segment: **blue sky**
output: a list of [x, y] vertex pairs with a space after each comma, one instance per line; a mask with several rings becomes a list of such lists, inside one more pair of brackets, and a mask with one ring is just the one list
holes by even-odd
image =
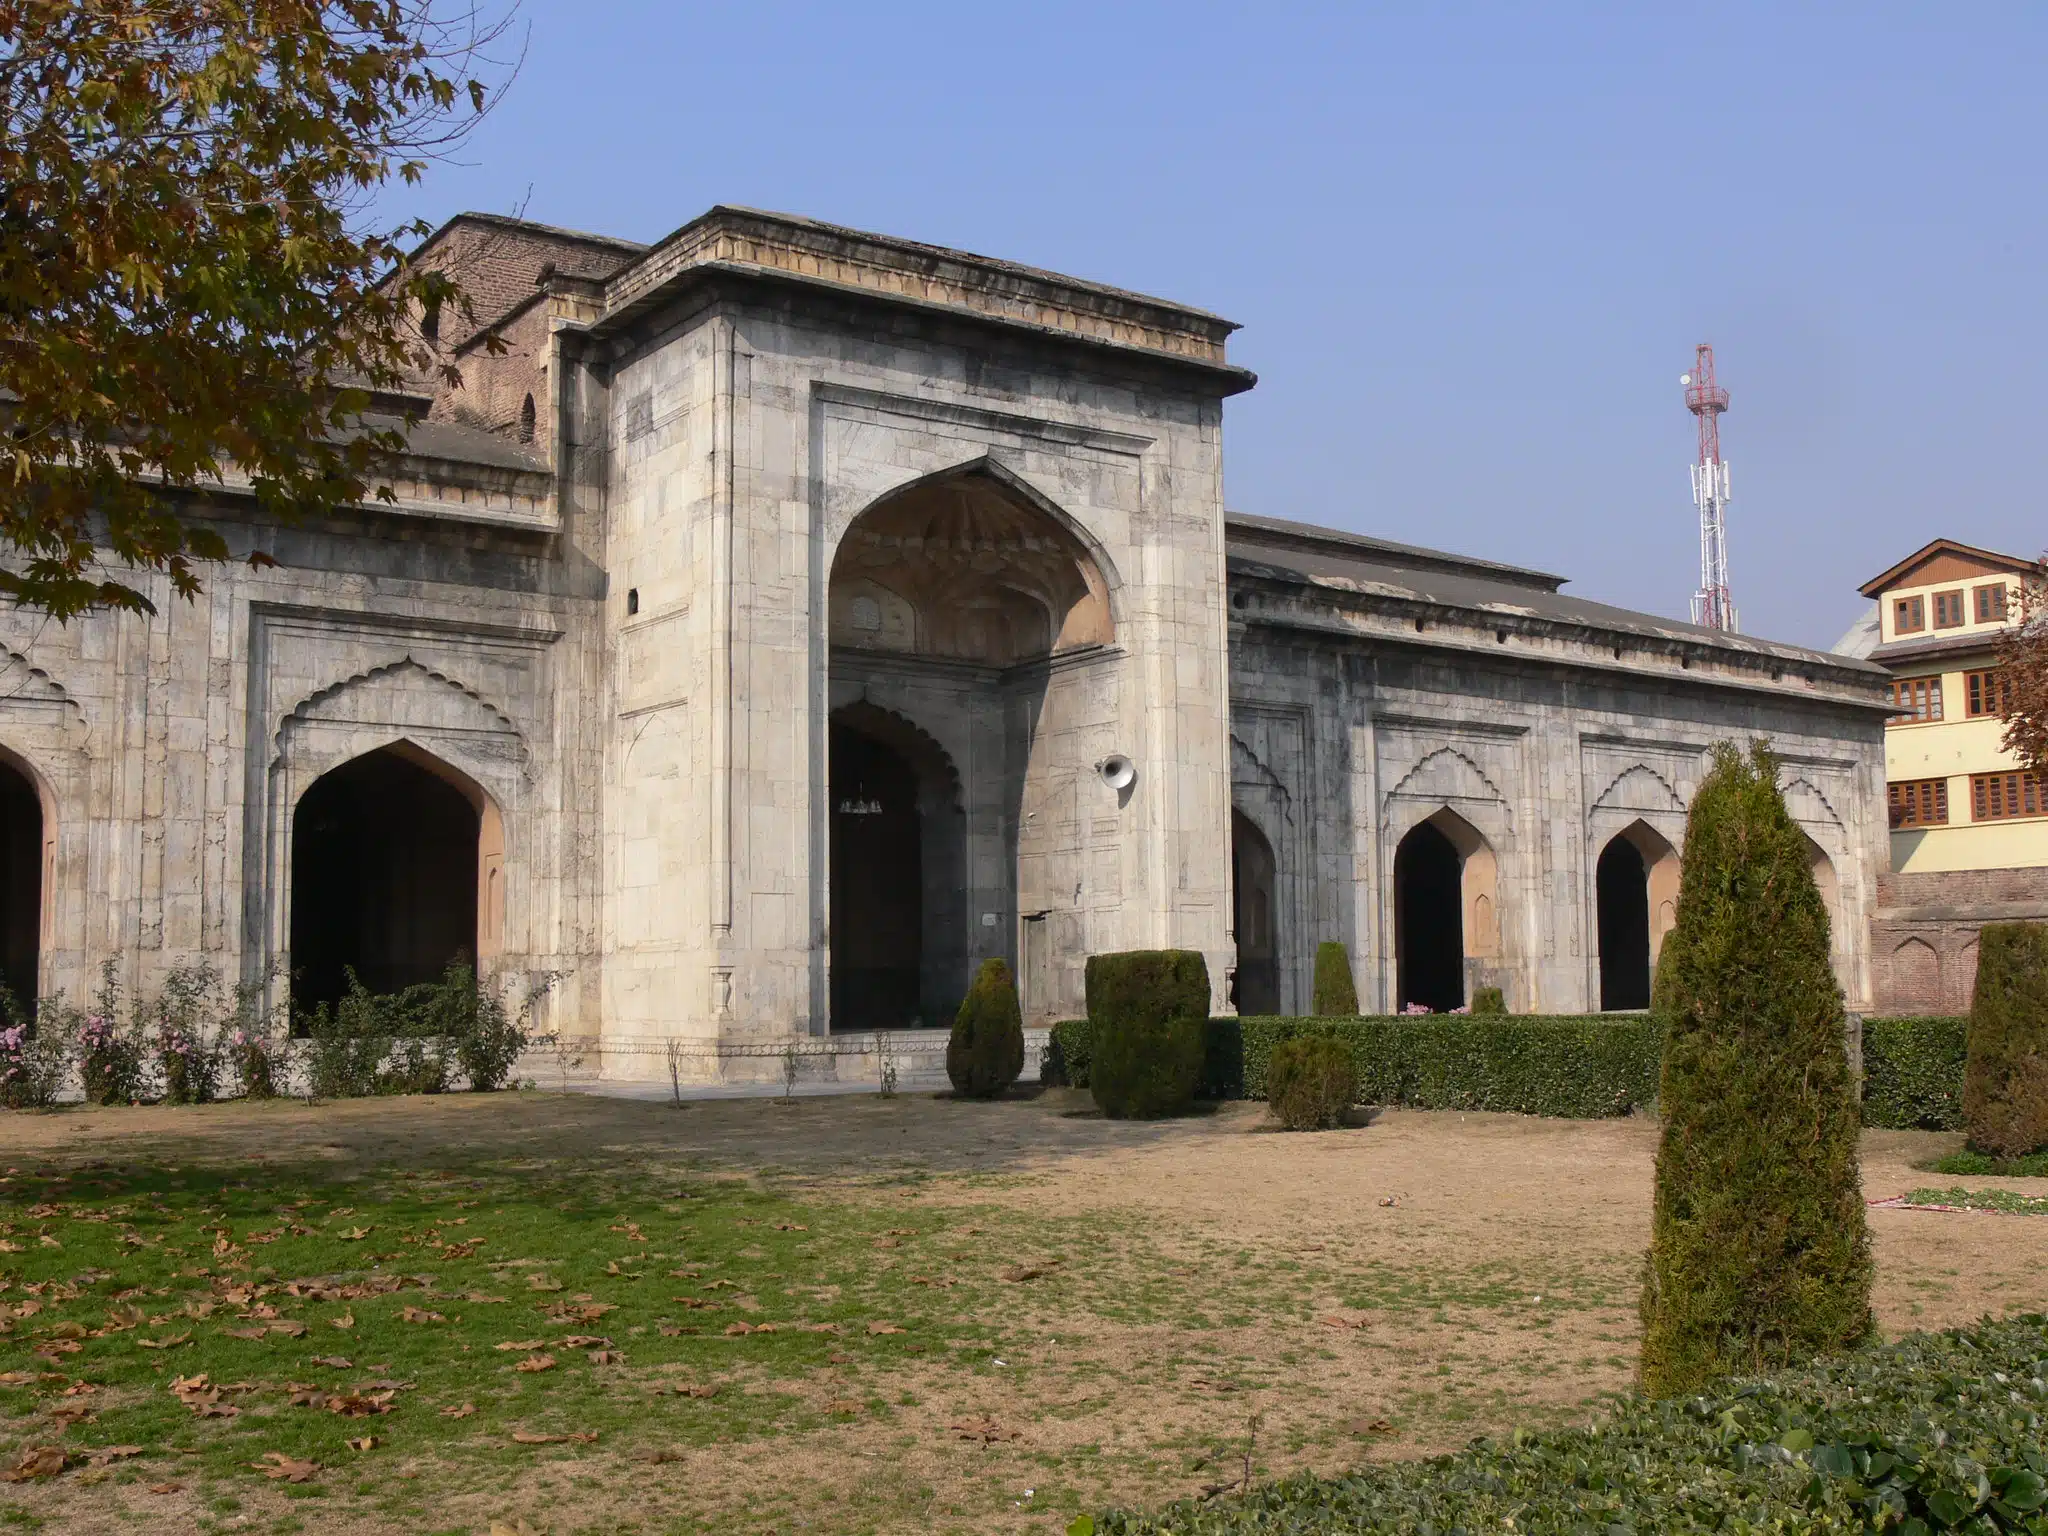
[[1712, 341], [1734, 405], [1722, 424], [1733, 480], [1730, 566], [1746, 631], [1828, 646], [1861, 609], [1856, 585], [1937, 534], [2026, 554], [2048, 543], [2038, 418], [2048, 386], [2048, 10], [2017, 5], [1317, 6], [1163, 4], [682, 6], [630, 0], [524, 0], [527, 61], [500, 108], [460, 155], [387, 206], [433, 219], [470, 207], [651, 240], [717, 201], [773, 208], [1010, 258], [1182, 300], [1242, 322], [1231, 351], [1262, 383], [1227, 409], [1227, 486], [1231, 506], [1545, 567], [1587, 596], [1681, 617], [1697, 578], [1697, 537], [1686, 472], [1695, 435], [1677, 383], [1697, 341]]

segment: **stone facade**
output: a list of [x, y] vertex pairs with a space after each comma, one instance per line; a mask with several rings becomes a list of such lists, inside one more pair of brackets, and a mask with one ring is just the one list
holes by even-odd
[[57, 626], [1, 615], [0, 756], [19, 779], [5, 835], [9, 975], [79, 996], [106, 960], [134, 987], [196, 960], [277, 989], [311, 950], [402, 981], [426, 934], [469, 933], [487, 969], [561, 974], [546, 1022], [612, 1076], [663, 1077], [671, 1047], [690, 1078], [779, 1081], [785, 1054], [876, 1053], [872, 1029], [942, 1019], [981, 958], [1011, 961], [1033, 1025], [1079, 1011], [1088, 952], [1174, 945], [1204, 952], [1223, 1008], [1235, 984], [1271, 1007], [1305, 1008], [1315, 940], [1347, 940], [1368, 1009], [1422, 987], [1501, 985], [1517, 1009], [1599, 1006], [1602, 932], [1662, 937], [1685, 806], [1712, 742], [1768, 734], [1779, 746], [1837, 916], [1838, 964], [1852, 1003], [1871, 995], [1868, 919], [1883, 858], [1881, 705], [1875, 668], [1564, 599], [1555, 577], [1223, 513], [1221, 405], [1253, 380], [1224, 356], [1229, 323], [1182, 306], [954, 252], [743, 210], [717, 209], [652, 247], [465, 215], [428, 244], [479, 298], [473, 319], [426, 326], [465, 382], [380, 403], [420, 418], [388, 503], [317, 528], [261, 524], [227, 486], [208, 505], [234, 548], [277, 564], [222, 567], [199, 602]]

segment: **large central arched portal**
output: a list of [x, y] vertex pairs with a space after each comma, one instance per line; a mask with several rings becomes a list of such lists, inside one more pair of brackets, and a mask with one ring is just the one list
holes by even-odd
[[401, 743], [357, 757], [319, 777], [299, 800], [293, 817], [290, 928], [293, 1002], [301, 1009], [337, 1001], [346, 991], [349, 971], [371, 992], [384, 993], [437, 978], [453, 960], [475, 960], [493, 937], [479, 926], [480, 901], [496, 900], [499, 860], [487, 856], [503, 847], [497, 811], [463, 776], [417, 748]]
[[[1085, 895], [1087, 859], [1076, 788], [1080, 771], [1118, 743], [1090, 744], [1072, 706], [1077, 679], [1113, 638], [1113, 615], [1104, 568], [1063, 514], [1006, 471], [984, 461], [903, 487], [870, 507], [850, 524], [836, 550], [829, 583], [830, 727], [828, 752], [830, 1005], [834, 1029], [947, 1023], [980, 959], [1000, 957], [1016, 966], [1020, 922], [1059, 932]], [[1066, 1003], [1062, 967], [1081, 960], [1037, 946], [1022, 985], [1026, 1015], [1041, 1017]]]

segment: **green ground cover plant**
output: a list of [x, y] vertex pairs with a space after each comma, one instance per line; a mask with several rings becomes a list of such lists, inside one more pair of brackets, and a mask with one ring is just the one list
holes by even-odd
[[2020, 1158], [2006, 1159], [1966, 1150], [1924, 1163], [1914, 1164], [1929, 1171], [1952, 1175], [1985, 1176], [2048, 1177], [2048, 1153], [2039, 1153]]
[[1947, 1189], [1921, 1188], [1909, 1192], [1904, 1198], [1904, 1203], [1912, 1206], [1942, 1206], [2017, 1214], [2048, 1214], [2048, 1197], [2025, 1195], [2011, 1190], [1971, 1190], [1961, 1186]]
[[1215, 1501], [1188, 1501], [1154, 1514], [1117, 1512], [1071, 1524], [1075, 1536], [1231, 1536], [1343, 1530], [1365, 1536], [1510, 1530], [1532, 1536], [1652, 1532], [1846, 1533], [1885, 1530], [1918, 1536], [1940, 1531], [2048, 1533], [2048, 1319], [2033, 1315], [1946, 1333], [1911, 1335], [1890, 1348], [1862, 1350], [1814, 1367], [1728, 1385], [1710, 1396], [1623, 1401], [1592, 1428], [1480, 1443], [1449, 1457], [1368, 1467], [1342, 1478], [1298, 1477]]
[[1746, 757], [1724, 744], [1689, 808], [1677, 920], [1660, 953], [1653, 1004], [1666, 1027], [1658, 1103], [1661, 1131], [1643, 1302], [1642, 1379], [1655, 1396], [1698, 1391], [1720, 1377], [1771, 1370], [1854, 1346], [1870, 1334], [1873, 1267], [1858, 1161], [1859, 1108], [1846, 1045], [1844, 1002], [1831, 965], [1828, 915], [1812, 876], [1808, 842], [1783, 803], [1775, 757], [1759, 742]]
[[1964, 1111], [1971, 1149], [2008, 1160], [2048, 1150], [2048, 925], [2033, 923], [1985, 924], [1978, 936], [1978, 969], [1968, 1032], [1968, 1060], [1964, 1091]]

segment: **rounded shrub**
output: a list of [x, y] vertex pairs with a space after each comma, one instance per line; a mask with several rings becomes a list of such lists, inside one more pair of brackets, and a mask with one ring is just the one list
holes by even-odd
[[1996, 1158], [2018, 1158], [2048, 1148], [2048, 924], [1999, 922], [1980, 929], [1978, 969], [1968, 1026], [1963, 1108], [1971, 1149]]
[[1860, 1113], [1846, 1045], [1844, 1003], [1829, 962], [1829, 919], [1810, 870], [1807, 840], [1784, 806], [1774, 756], [1759, 742], [1748, 758], [1723, 744], [1689, 811], [1677, 921], [1661, 951], [1653, 1003], [1665, 1029], [1652, 1237], [1643, 1293], [1642, 1385], [1653, 1397], [1688, 1394], [1723, 1376], [1757, 1374], [1856, 1345], [1871, 1332], [1872, 1259], [1857, 1157]]
[[964, 1096], [988, 1099], [997, 1097], [1021, 1075], [1025, 1053], [1020, 1004], [1012, 975], [1006, 961], [994, 957], [983, 962], [956, 1015], [946, 1055], [947, 1073], [956, 1092]]
[[1356, 1016], [1360, 1010], [1347, 947], [1339, 941], [1322, 941], [1316, 950], [1313, 989], [1313, 1012], [1319, 1017]]
[[1476, 988], [1470, 1006], [1470, 1014], [1475, 1015], [1505, 1016], [1508, 1012], [1503, 990], [1496, 986]]
[[1317, 1130], [1340, 1125], [1357, 1094], [1358, 1076], [1349, 1043], [1333, 1034], [1315, 1033], [1281, 1041], [1271, 1051], [1265, 1071], [1270, 1113], [1287, 1130]]
[[1092, 955], [1086, 963], [1086, 994], [1091, 1033], [1090, 1089], [1097, 1104], [1110, 1118], [1154, 1118], [1182, 1111], [1191, 1102], [1203, 1069], [1210, 991], [1205, 959], [1197, 951], [1163, 950]]

